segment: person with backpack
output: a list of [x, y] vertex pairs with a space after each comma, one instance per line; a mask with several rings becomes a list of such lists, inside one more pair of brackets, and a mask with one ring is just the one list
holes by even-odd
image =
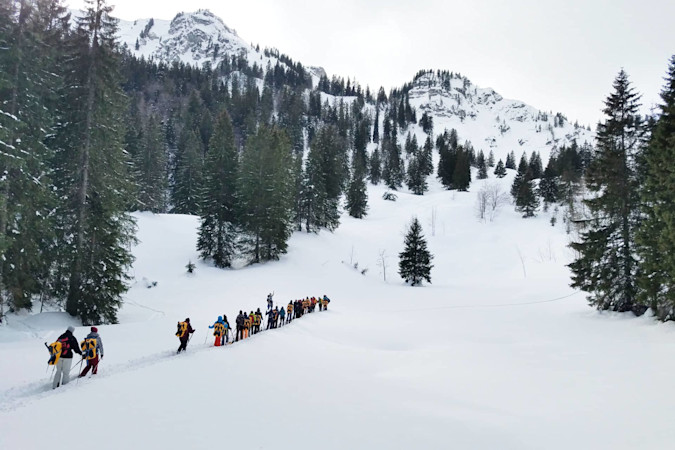
[[293, 310], [294, 308], [292, 300], [291, 302], [290, 300], [288, 305], [287, 306], [286, 320], [288, 324], [289, 323], [292, 321], [293, 317]]
[[60, 355], [56, 364], [55, 373], [52, 384], [52, 388], [54, 389], [62, 385], [68, 384], [70, 380], [70, 371], [72, 366], [73, 352], [83, 355], [76, 339], [73, 334], [75, 328], [70, 325], [67, 329], [57, 340], [61, 345]]
[[241, 340], [239, 339], [243, 339], [244, 317], [243, 313], [241, 310], [236, 318], [236, 335], [235, 342]]
[[283, 326], [285, 323], [285, 307], [284, 309], [283, 306], [279, 309], [279, 326]]
[[180, 345], [177, 351], [177, 354], [182, 351], [186, 351], [186, 348], [190, 338], [190, 335], [196, 331], [191, 327], [190, 318], [186, 318], [184, 322], [178, 322], [178, 330], [176, 334], [179, 338], [180, 342]]
[[213, 335], [215, 336], [214, 346], [221, 346], [222, 341], [225, 331], [225, 324], [222, 316], [219, 316], [217, 320], [213, 325], [209, 326], [209, 329], [214, 329]]
[[255, 332], [256, 334], [260, 332], [262, 320], [262, 314], [260, 310], [260, 308], [257, 308], [255, 315]]
[[97, 327], [92, 326], [89, 333], [82, 343], [81, 348], [84, 360], [86, 360], [87, 364], [80, 374], [79, 378], [86, 376], [91, 368], [92, 375], [96, 375], [99, 361], [103, 359], [104, 353], [101, 339]]

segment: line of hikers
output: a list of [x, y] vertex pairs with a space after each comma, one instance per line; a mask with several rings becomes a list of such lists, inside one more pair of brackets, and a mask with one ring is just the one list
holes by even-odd
[[[254, 312], [246, 313], [241, 309], [235, 320], [235, 336], [231, 339], [232, 328], [226, 315], [219, 316], [216, 322], [207, 328], [213, 329], [214, 346], [223, 346], [229, 343], [238, 341], [260, 332], [263, 321], [263, 314], [259, 308]], [[269, 294], [267, 298], [266, 323], [266, 329], [274, 329], [289, 323], [294, 319], [300, 317], [304, 314], [313, 312], [318, 304], [320, 310], [327, 310], [330, 299], [325, 295], [321, 297], [308, 297], [301, 300], [289, 301], [288, 306], [279, 308], [273, 305], [273, 294]], [[180, 341], [180, 345], [177, 352], [185, 351], [191, 335], [195, 331], [190, 324], [190, 319], [186, 318], [184, 322], [178, 322], [178, 328], [176, 334]]]
[[[69, 383], [73, 357], [74, 352], [81, 355], [81, 364], [86, 361], [86, 365], [79, 374], [80, 378], [86, 376], [91, 369], [92, 376], [98, 373], [98, 365], [104, 354], [102, 342], [97, 327], [92, 326], [89, 333], [83, 341], [79, 343], [73, 334], [75, 328], [71, 325], [56, 341], [49, 345], [44, 342], [50, 354], [48, 365], [54, 366], [53, 389]], [[267, 296], [267, 309], [265, 313], [267, 320], [266, 329], [278, 328], [305, 314], [313, 312], [318, 304], [320, 310], [327, 310], [330, 300], [327, 296], [306, 298], [289, 302], [286, 307], [273, 306], [273, 293]], [[260, 332], [263, 320], [263, 315], [259, 308], [254, 312], [247, 314], [240, 310], [235, 322], [236, 326], [236, 334], [231, 341], [235, 342]], [[222, 315], [214, 324], [208, 327], [213, 330], [214, 346], [222, 346], [230, 342], [230, 334], [232, 330], [226, 315]], [[178, 328], [176, 334], [180, 341], [177, 353], [185, 351], [190, 338], [195, 331], [190, 324], [190, 319], [186, 318], [184, 322], [178, 322]]]

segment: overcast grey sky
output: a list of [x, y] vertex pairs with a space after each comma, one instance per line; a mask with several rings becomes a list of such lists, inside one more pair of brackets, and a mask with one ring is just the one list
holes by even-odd
[[[129, 20], [143, 18], [172, 19], [177, 12], [210, 9], [247, 41], [265, 47], [274, 47], [305, 65], [323, 66], [329, 74], [353, 78], [375, 91], [382, 85], [387, 90], [409, 81], [419, 69], [445, 69], [461, 73], [481, 87], [492, 87], [504, 97], [521, 100], [537, 108], [566, 114], [570, 120], [593, 126], [602, 118], [603, 99], [611, 92], [611, 84], [620, 69], [624, 68], [643, 98], [646, 109], [657, 103], [670, 57], [675, 53], [675, 1], [669, 0], [462, 0], [371, 0], [367, 1], [245, 0], [238, 2], [218, 0], [108, 0], [115, 8], [115, 16]], [[67, 0], [74, 9], [82, 6], [82, 0]]]

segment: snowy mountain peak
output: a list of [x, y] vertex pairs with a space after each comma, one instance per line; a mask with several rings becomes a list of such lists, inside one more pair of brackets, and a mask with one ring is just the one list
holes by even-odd
[[538, 151], [546, 162], [552, 149], [570, 145], [575, 141], [580, 145], [593, 140], [592, 132], [576, 124], [571, 124], [563, 114], [543, 112], [520, 101], [506, 99], [491, 88], [481, 88], [475, 85], [467, 78], [457, 73], [442, 71], [425, 71], [419, 73], [409, 86], [408, 94], [411, 105], [417, 109], [418, 116], [425, 112], [434, 117], [434, 128], [438, 133], [445, 129], [454, 128], [458, 130], [460, 138], [470, 140], [476, 148], [486, 151], [493, 150], [497, 158], [505, 158], [507, 152], [513, 151], [517, 154]]
[[190, 13], [181, 12], [170, 21], [147, 19], [137, 20], [133, 22], [120, 21], [121, 41], [135, 56], [166, 63], [171, 63], [178, 61], [188, 64], [200, 66], [208, 62], [212, 64], [219, 62], [227, 55], [245, 55], [257, 51], [239, 37], [235, 30], [231, 29], [218, 17], [206, 9]]

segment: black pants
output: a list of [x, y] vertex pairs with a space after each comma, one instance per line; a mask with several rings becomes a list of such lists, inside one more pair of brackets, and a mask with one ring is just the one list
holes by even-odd
[[180, 353], [181, 351], [185, 351], [188, 343], [189, 338], [190, 337], [186, 335], [185, 337], [181, 337], [180, 340], [180, 345], [177, 351], [177, 353]]
[[238, 341], [239, 339], [243, 339], [243, 328], [239, 327], [237, 327], [236, 337], [235, 341]]

